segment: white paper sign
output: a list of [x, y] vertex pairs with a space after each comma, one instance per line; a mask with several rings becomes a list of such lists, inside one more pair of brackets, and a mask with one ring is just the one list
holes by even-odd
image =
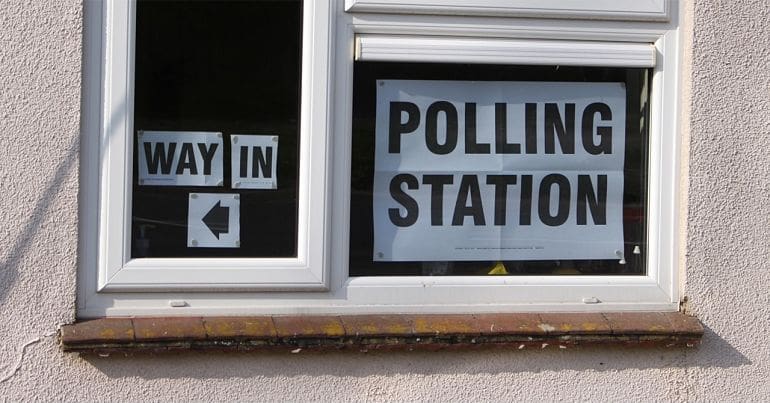
[[189, 198], [188, 223], [188, 232], [187, 247], [205, 247], [236, 248], [240, 247], [240, 196], [236, 194], [220, 194], [190, 193]]
[[138, 167], [139, 179], [139, 185], [166, 186], [223, 186], [223, 141], [221, 133], [213, 132], [139, 131], [137, 152], [139, 157]]
[[618, 259], [623, 256], [623, 171], [625, 147], [625, 86], [621, 83], [497, 82], [384, 80], [378, 82], [377, 97], [374, 191], [374, 261], [384, 261]]
[[268, 135], [252, 135], [232, 134], [231, 139], [232, 156], [231, 161], [231, 181], [233, 188], [266, 189], [277, 189], [277, 170], [278, 136]]

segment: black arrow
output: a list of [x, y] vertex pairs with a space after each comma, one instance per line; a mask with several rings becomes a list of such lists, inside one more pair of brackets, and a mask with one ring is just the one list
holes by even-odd
[[203, 222], [218, 239], [220, 234], [229, 232], [229, 207], [221, 207], [221, 201], [218, 201], [216, 205], [212, 207], [210, 211], [202, 218]]

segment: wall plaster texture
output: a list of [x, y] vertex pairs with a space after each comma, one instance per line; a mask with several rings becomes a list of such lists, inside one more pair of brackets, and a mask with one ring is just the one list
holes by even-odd
[[81, 0], [5, 0], [0, 3], [0, 179], [0, 317], [0, 395], [11, 400], [375, 400], [689, 400], [766, 400], [770, 395], [770, 243], [770, 3], [766, 0], [699, 0], [687, 3], [684, 122], [689, 159], [686, 225], [685, 293], [689, 298], [688, 309], [698, 315], [708, 329], [700, 349], [648, 350], [614, 348], [568, 350], [413, 353], [234, 354], [196, 353], [82, 358], [61, 352], [50, 335], [59, 324], [74, 320], [77, 249], [78, 167], [82, 9]]

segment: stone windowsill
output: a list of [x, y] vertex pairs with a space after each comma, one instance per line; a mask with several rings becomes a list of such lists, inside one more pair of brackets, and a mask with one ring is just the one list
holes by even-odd
[[542, 313], [424, 315], [414, 314], [319, 316], [189, 317], [167, 317], [105, 318], [85, 321], [61, 327], [60, 339], [63, 351], [102, 353], [125, 351], [212, 350], [285, 350], [296, 352], [304, 350], [406, 350], [421, 349], [434, 350], [479, 347], [501, 347], [514, 349], [537, 348], [563, 348], [587, 345], [609, 345], [667, 347], [692, 347], [698, 344], [703, 334], [703, 328], [697, 319], [680, 313], [646, 312], [625, 312], [621, 313]]

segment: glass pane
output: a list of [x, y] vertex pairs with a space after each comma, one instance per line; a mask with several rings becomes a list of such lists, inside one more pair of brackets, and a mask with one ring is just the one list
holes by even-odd
[[[349, 276], [501, 275], [640, 275], [645, 274], [649, 69], [582, 67], [356, 62], [354, 83]], [[558, 242], [565, 241], [557, 228], [580, 234], [580, 225], [601, 224], [601, 216], [614, 226], [617, 236], [607, 240], [614, 248], [598, 253], [599, 244], [568, 253], [558, 249]], [[626, 118], [618, 122], [614, 140], [619, 152], [614, 173], [595, 164], [596, 158], [608, 153], [595, 148], [601, 119], [611, 111]], [[523, 134], [530, 123], [539, 145], [529, 155], [529, 144], [505, 144], [517, 124]], [[532, 239], [538, 234], [527, 220], [558, 220], [554, 239]], [[561, 101], [543, 101], [551, 97], [558, 100], [561, 92], [584, 94], [589, 106]], [[519, 240], [525, 239], [525, 248], [554, 250], [537, 257], [537, 252], [511, 251], [523, 243], [504, 243], [514, 231]], [[532, 96], [531, 116], [524, 102], [505, 104], [507, 93], [524, 100]], [[423, 225], [406, 237], [391, 234], [415, 224], [418, 216]], [[610, 110], [595, 109], [613, 94], [619, 99]], [[587, 157], [575, 164], [574, 152], [563, 152], [570, 143]], [[498, 162], [517, 166], [521, 171], [488, 168]], [[378, 103], [378, 91], [402, 99], [395, 103], [384, 94], [385, 102]], [[560, 221], [561, 207], [570, 212], [570, 222]], [[455, 243], [444, 249], [436, 239], [450, 239]], [[507, 222], [497, 206], [504, 205], [507, 200]], [[527, 169], [554, 173], [548, 179]], [[609, 195], [601, 182], [609, 177], [611, 181]], [[494, 248], [479, 247], [487, 236]], [[466, 156], [457, 158], [457, 152], [464, 147]], [[376, 225], [389, 230], [375, 234]], [[436, 254], [452, 249], [447, 258]], [[459, 227], [470, 227], [477, 225], [465, 232], [455, 230]], [[507, 149], [508, 156], [501, 157], [499, 149]], [[476, 99], [496, 100], [477, 104]], [[509, 193], [495, 193], [504, 187]], [[533, 167], [550, 162], [553, 166]], [[583, 232], [589, 239], [596, 234]], [[594, 121], [585, 128], [580, 124]], [[474, 167], [469, 161], [481, 162]]]
[[159, 1], [139, 0], [137, 6], [136, 23], [134, 127], [135, 131], [132, 212], [132, 257], [292, 257], [297, 255], [297, 214], [302, 5], [300, 1]]

